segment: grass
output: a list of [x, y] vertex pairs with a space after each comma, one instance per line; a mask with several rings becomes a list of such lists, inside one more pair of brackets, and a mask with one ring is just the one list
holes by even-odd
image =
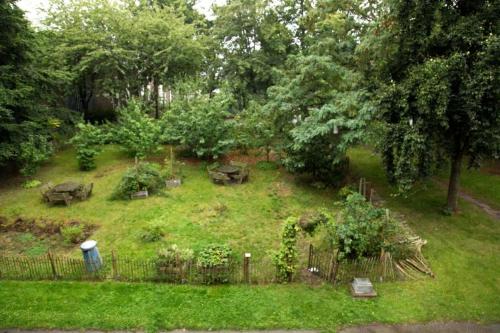
[[[379, 158], [366, 149], [361, 148], [350, 151], [353, 173], [364, 176], [375, 185], [377, 191], [386, 201], [387, 206], [404, 216], [408, 224], [429, 243], [423, 249], [437, 278], [413, 282], [377, 283], [375, 287], [380, 296], [371, 300], [355, 300], [350, 297], [345, 286], [310, 286], [302, 284], [256, 286], [217, 286], [211, 287], [156, 284], [41, 282], [23, 282], [5, 281], [0, 283], [0, 327], [46, 328], [143, 329], [154, 330], [178, 328], [209, 329], [305, 328], [333, 331], [340, 326], [374, 322], [403, 323], [456, 320], [463, 321], [498, 322], [500, 318], [498, 295], [500, 291], [500, 224], [472, 205], [460, 200], [461, 212], [451, 217], [441, 215], [440, 210], [445, 200], [446, 191], [434, 183], [420, 184], [409, 198], [392, 196], [393, 189], [386, 183]], [[331, 200], [330, 193], [303, 189], [306, 198], [287, 197], [278, 199], [288, 208], [305, 208], [320, 197], [322, 204]], [[286, 175], [256, 171], [256, 180], [287, 179]], [[155, 210], [149, 204], [169, 202], [174, 196], [174, 191], [170, 198], [158, 198], [142, 202], [148, 210]], [[261, 195], [260, 199], [272, 202], [268, 195]], [[227, 196], [226, 189], [215, 187], [216, 191], [220, 191]], [[194, 178], [201, 172], [190, 169]], [[256, 190], [268, 185], [254, 184]], [[498, 181], [491, 184], [500, 190]], [[263, 220], [254, 223], [265, 224], [270, 221]], [[204, 190], [213, 191], [208, 185]], [[227, 231], [236, 235], [239, 231]], [[184, 190], [190, 189], [187, 182]], [[260, 212], [245, 212], [252, 215]], [[296, 192], [296, 185], [290, 184]]]
[[[209, 181], [204, 163], [187, 163], [183, 169], [185, 180], [183, 186], [168, 191], [165, 196], [155, 196], [144, 200], [124, 201], [110, 201], [109, 197], [124, 171], [135, 163], [114, 146], [108, 146], [97, 160], [98, 169], [88, 172], [78, 171], [74, 150], [66, 150], [59, 154], [38, 173], [37, 179], [55, 184], [70, 180], [94, 183], [93, 196], [87, 201], [75, 203], [69, 207], [61, 206], [51, 207], [42, 202], [39, 188], [25, 189], [17, 184], [6, 186], [0, 191], [0, 214], [12, 219], [16, 217], [39, 218], [58, 220], [76, 220], [92, 223], [100, 226], [91, 237], [98, 241], [101, 252], [108, 253], [113, 249], [121, 254], [148, 257], [153, 256], [158, 248], [167, 244], [176, 244], [182, 247], [191, 247], [196, 250], [211, 243], [227, 242], [237, 253], [250, 252], [261, 256], [278, 245], [282, 220], [289, 215], [300, 214], [306, 210], [330, 206], [332, 201], [332, 194], [327, 190], [319, 191], [299, 183], [281, 170], [251, 167], [250, 182], [236, 186], [216, 186]], [[161, 242], [147, 243], [140, 240], [142, 229], [149, 225], [160, 225], [166, 234]], [[54, 246], [52, 251], [80, 256], [78, 247], [67, 248]], [[8, 247], [10, 252], [27, 254], [26, 247], [17, 248]], [[163, 155], [158, 155], [155, 160], [163, 160]]]

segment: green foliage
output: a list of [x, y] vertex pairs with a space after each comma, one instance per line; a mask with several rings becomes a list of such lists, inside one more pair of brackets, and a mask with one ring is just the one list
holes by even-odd
[[294, 275], [297, 269], [298, 259], [297, 240], [297, 236], [299, 229], [297, 225], [297, 218], [289, 217], [284, 223], [281, 236], [281, 243], [279, 252], [274, 255], [273, 260], [277, 269], [277, 277], [280, 282], [291, 282]]
[[122, 146], [128, 154], [139, 158], [143, 158], [157, 151], [159, 147], [160, 129], [158, 122], [147, 115], [146, 109], [142, 103], [137, 100], [131, 100], [127, 106], [118, 111], [119, 116], [118, 121], [114, 129], [114, 140]]
[[30, 180], [28, 180], [23, 183], [22, 186], [23, 188], [27, 189], [36, 188], [42, 185], [42, 182], [38, 180], [34, 179]]
[[266, 154], [266, 161], [270, 161], [270, 155], [275, 139], [275, 132], [273, 119], [270, 113], [255, 101], [251, 101], [246, 109], [235, 117], [236, 124], [234, 130], [234, 135], [239, 148], [245, 151], [249, 149], [263, 149]]
[[230, 136], [233, 125], [232, 121], [227, 119], [228, 115], [227, 110], [230, 101], [227, 95], [223, 93], [220, 93], [215, 96], [210, 98], [204, 95], [197, 95], [184, 98], [180, 98], [172, 103], [171, 107], [163, 117], [164, 131], [164, 140], [170, 143], [179, 144], [185, 147], [193, 154], [201, 158], [205, 158], [216, 159], [228, 151], [233, 145], [234, 141]]
[[313, 235], [317, 228], [328, 223], [330, 217], [328, 213], [324, 211], [316, 211], [314, 212], [309, 212], [304, 214], [300, 217], [298, 221], [298, 225], [303, 231], [309, 235]]
[[477, 166], [482, 158], [497, 157], [500, 153], [500, 109], [497, 104], [500, 99], [500, 69], [497, 62], [500, 51], [500, 42], [498, 21], [496, 14], [500, 8], [498, 3], [493, 4], [488, 1], [462, 2], [390, 1], [387, 13], [380, 18], [379, 24], [388, 27], [374, 41], [370, 50], [378, 54], [380, 48], [392, 51], [387, 53], [383, 62], [374, 61], [370, 68], [380, 80], [376, 83], [379, 89], [381, 116], [386, 125], [381, 148], [389, 179], [397, 184], [402, 192], [408, 191], [416, 180], [428, 177], [436, 171], [436, 167], [443, 164], [443, 158], [449, 158], [451, 162], [447, 209], [453, 212], [457, 207], [457, 195], [462, 159], [469, 158], [469, 166]]
[[84, 234], [83, 226], [81, 225], [70, 225], [68, 226], [62, 226], [60, 232], [64, 241], [68, 244], [77, 244], [84, 240], [85, 235]]
[[228, 267], [233, 254], [232, 255], [232, 250], [228, 245], [222, 244], [211, 244], [201, 249], [197, 256], [197, 262], [200, 267], [205, 268]]
[[156, 242], [160, 240], [165, 236], [165, 232], [163, 226], [156, 224], [150, 224], [142, 229], [141, 233], [139, 234], [139, 238], [144, 242]]
[[72, 138], [71, 143], [75, 146], [76, 150], [77, 158], [80, 169], [86, 171], [96, 168], [95, 159], [96, 155], [100, 152], [100, 146], [103, 142], [103, 134], [101, 130], [97, 127], [89, 123], [81, 123], [77, 125], [78, 131], [74, 137]]
[[341, 202], [341, 211], [337, 221], [330, 221], [329, 226], [329, 235], [332, 246], [338, 249], [339, 259], [379, 256], [382, 250], [391, 252], [394, 258], [406, 257], [410, 251], [409, 247], [405, 242], [404, 233], [399, 226], [399, 222], [387, 216], [383, 209], [375, 207], [365, 200], [363, 196], [357, 193], [351, 193], [346, 197], [345, 201]]
[[112, 195], [112, 198], [117, 199], [130, 199], [131, 195], [142, 190], [147, 190], [149, 195], [159, 192], [164, 186], [164, 180], [161, 174], [161, 170], [159, 165], [154, 163], [149, 163], [141, 162], [136, 165], [128, 169], [122, 177], [121, 181], [115, 189]]
[[28, 177], [33, 176], [37, 171], [42, 163], [48, 159], [52, 155], [53, 151], [52, 145], [48, 142], [46, 137], [41, 135], [30, 134], [25, 142], [21, 142], [20, 149], [19, 160], [21, 164], [21, 168], [20, 170], [23, 176]]
[[160, 249], [158, 252], [158, 261], [160, 265], [177, 264], [186, 263], [192, 261], [194, 258], [194, 253], [192, 249], [181, 248], [174, 244], [166, 248]]

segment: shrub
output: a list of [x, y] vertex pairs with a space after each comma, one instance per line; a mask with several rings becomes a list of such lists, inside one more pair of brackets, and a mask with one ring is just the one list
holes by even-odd
[[226, 245], [213, 244], [205, 247], [200, 251], [197, 258], [199, 266], [205, 268], [211, 268], [215, 267], [228, 266], [232, 255], [232, 251], [230, 247]]
[[83, 226], [81, 225], [71, 225], [69, 226], [63, 226], [60, 231], [62, 236], [64, 240], [67, 244], [76, 244], [84, 240], [85, 236]]
[[212, 244], [202, 249], [197, 256], [197, 260], [198, 266], [202, 269], [200, 270], [201, 278], [201, 282], [208, 284], [221, 283], [225, 283], [229, 282], [231, 271], [230, 263], [232, 256], [232, 251], [230, 247], [226, 245]]
[[131, 195], [142, 190], [147, 190], [150, 195], [158, 192], [165, 186], [161, 174], [160, 166], [158, 164], [141, 162], [126, 171], [111, 197], [117, 199], [130, 199]]
[[23, 188], [28, 189], [39, 187], [42, 183], [41, 181], [33, 179], [34, 180], [29, 180], [25, 181], [22, 185]]
[[188, 268], [194, 257], [193, 251], [190, 249], [183, 249], [174, 244], [167, 248], [162, 249], [158, 251], [158, 257], [156, 261], [156, 267], [159, 278], [164, 281], [171, 282], [184, 282], [186, 278], [186, 274], [188, 273]]
[[158, 262], [168, 264], [182, 263], [190, 261], [194, 259], [194, 253], [192, 249], [187, 249], [179, 248], [175, 243], [169, 247], [158, 250]]
[[375, 207], [365, 200], [363, 196], [357, 193], [351, 193], [341, 205], [341, 211], [339, 215], [339, 221], [335, 224], [332, 220], [329, 224], [329, 233], [332, 245], [339, 249], [339, 259], [349, 258], [368, 257], [380, 255], [382, 248], [386, 251], [404, 254], [406, 245], [398, 239], [402, 232], [397, 221], [386, 216], [385, 211]]
[[147, 115], [144, 105], [135, 100], [131, 100], [127, 106], [118, 111], [119, 118], [117, 124], [114, 129], [114, 141], [121, 145], [128, 153], [129, 155], [140, 158], [143, 158], [157, 151], [159, 146], [160, 132], [160, 126], [158, 122]]
[[280, 250], [274, 255], [273, 259], [277, 269], [277, 277], [280, 282], [290, 282], [297, 268], [298, 257], [297, 244], [297, 234], [299, 230], [297, 226], [296, 219], [290, 216], [285, 222], [282, 230]]
[[227, 152], [232, 146], [234, 141], [231, 137], [231, 129], [233, 125], [232, 121], [227, 119], [228, 115], [227, 111], [227, 102], [224, 96], [218, 95], [212, 98], [205, 96], [196, 96], [188, 101], [180, 99], [173, 103], [170, 109], [163, 117], [164, 131], [164, 140], [170, 143], [183, 145], [193, 154], [201, 158], [211, 158], [215, 159]]
[[156, 242], [162, 239], [165, 234], [163, 227], [159, 225], [155, 224], [156, 225], [149, 225], [143, 228], [139, 236], [142, 241], [147, 242]]
[[21, 163], [21, 167], [20, 171], [23, 176], [29, 177], [34, 175], [38, 170], [41, 164], [45, 161], [52, 155], [53, 151], [52, 145], [48, 142], [46, 137], [42, 135], [29, 135], [25, 141], [20, 144], [20, 153], [19, 160]]
[[77, 125], [78, 131], [74, 137], [72, 138], [71, 143], [75, 145], [78, 163], [81, 170], [87, 171], [96, 168], [95, 159], [96, 155], [100, 152], [100, 146], [103, 142], [103, 135], [101, 129], [89, 123], [87, 124], [81, 123]]

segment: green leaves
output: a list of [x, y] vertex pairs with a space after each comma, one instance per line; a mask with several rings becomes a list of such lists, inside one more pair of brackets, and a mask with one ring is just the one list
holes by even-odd
[[291, 282], [294, 274], [296, 272], [298, 260], [297, 241], [297, 235], [300, 229], [297, 225], [297, 219], [294, 217], [290, 217], [284, 222], [281, 237], [281, 243], [279, 252], [274, 255], [273, 259], [277, 269], [277, 277], [282, 282]]
[[100, 146], [103, 142], [103, 134], [101, 129], [89, 123], [81, 123], [77, 125], [78, 131], [74, 137], [72, 138], [71, 143], [75, 146], [77, 154], [77, 158], [80, 169], [86, 171], [96, 168], [95, 162], [95, 158], [100, 151]]
[[143, 104], [136, 100], [131, 100], [127, 106], [118, 111], [119, 116], [118, 121], [114, 129], [114, 141], [120, 144], [130, 155], [142, 159], [158, 150], [161, 131], [160, 125], [157, 121], [153, 119], [146, 114], [146, 109]]

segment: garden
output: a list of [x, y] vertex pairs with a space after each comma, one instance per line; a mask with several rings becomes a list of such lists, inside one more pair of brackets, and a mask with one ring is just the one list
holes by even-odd
[[0, 280], [0, 328], [127, 330], [163, 331], [173, 329], [310, 329], [334, 332], [342, 327], [370, 323], [409, 323], [437, 321], [498, 322], [500, 227], [500, 150], [500, 80], [497, 5], [489, 2], [363, 1], [264, 1], [233, 0], [203, 8], [203, 1], [50, 0], [31, 23], [23, 3], [9, 0], [0, 4], [0, 16], [7, 29], [0, 29]]

